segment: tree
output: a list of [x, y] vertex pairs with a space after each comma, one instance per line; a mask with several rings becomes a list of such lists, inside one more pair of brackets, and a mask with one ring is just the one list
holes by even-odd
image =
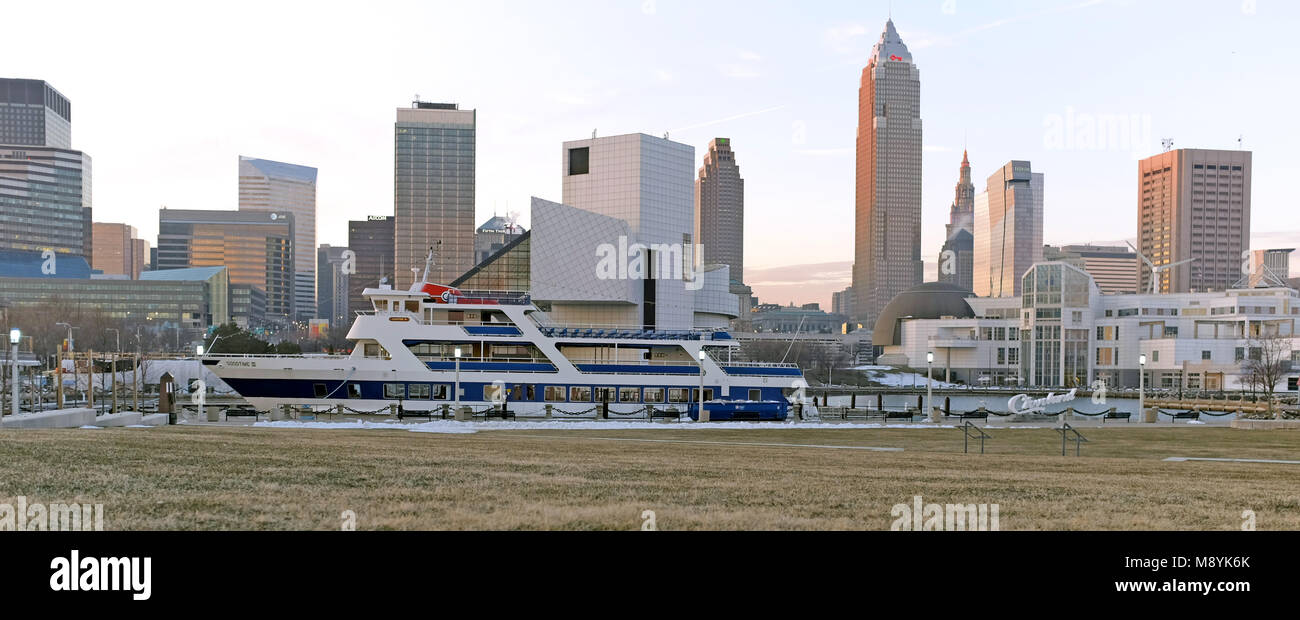
[[1283, 336], [1276, 329], [1269, 331], [1261, 331], [1259, 335], [1249, 341], [1249, 352], [1243, 366], [1243, 373], [1247, 381], [1253, 386], [1258, 386], [1267, 396], [1269, 404], [1269, 412], [1272, 413], [1274, 407], [1273, 396], [1277, 385], [1291, 369], [1291, 359], [1292, 355], [1291, 336]]

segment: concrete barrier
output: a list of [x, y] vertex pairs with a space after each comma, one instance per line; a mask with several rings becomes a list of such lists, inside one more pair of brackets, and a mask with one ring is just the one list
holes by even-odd
[[153, 414], [143, 415], [140, 424], [148, 426], [167, 426], [169, 423], [169, 415], [164, 413], [162, 414]]
[[1235, 429], [1254, 430], [1300, 430], [1300, 420], [1269, 420], [1247, 419], [1235, 419], [1230, 422], [1230, 427]]
[[91, 424], [102, 427], [119, 427], [137, 425], [141, 423], [143, 415], [137, 412], [121, 412], [97, 417]]
[[84, 408], [47, 411], [13, 416], [4, 416], [2, 424], [3, 428], [51, 429], [58, 428], [76, 428], [94, 424], [96, 416], [94, 409]]

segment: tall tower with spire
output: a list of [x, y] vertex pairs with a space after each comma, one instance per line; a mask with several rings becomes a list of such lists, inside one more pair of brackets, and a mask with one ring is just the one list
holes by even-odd
[[919, 112], [919, 71], [890, 18], [861, 75], [856, 152], [855, 233], [855, 260], [853, 270], [856, 321], [870, 329], [881, 309], [896, 295], [922, 282], [923, 273], [921, 250], [922, 124]]
[[974, 202], [975, 189], [971, 177], [971, 171], [967, 153], [964, 149], [958, 182], [955, 188], [955, 196], [950, 211], [950, 222], [947, 226], [946, 240], [939, 256], [938, 267], [938, 281], [954, 284], [969, 290], [973, 288]]

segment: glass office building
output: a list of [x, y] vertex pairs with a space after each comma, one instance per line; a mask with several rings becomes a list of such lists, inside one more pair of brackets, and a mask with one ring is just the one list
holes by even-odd
[[71, 106], [69, 100], [43, 80], [0, 78], [0, 145], [17, 145], [71, 149]]
[[43, 251], [48, 249], [56, 253], [91, 257], [90, 157], [79, 151], [44, 147], [0, 146], [0, 249]]
[[474, 267], [476, 114], [474, 110], [460, 110], [456, 104], [417, 102], [413, 108], [397, 110], [395, 129], [394, 207], [395, 211], [395, 277], [398, 288], [407, 288], [414, 280], [423, 269], [429, 247], [438, 246], [438, 256], [429, 278], [434, 282], [447, 283]]
[[296, 320], [307, 320], [316, 317], [317, 294], [316, 289], [316, 200], [317, 168], [241, 156], [239, 160], [239, 207], [240, 211], [289, 212], [293, 214], [295, 226], [294, 246], [299, 249], [294, 256], [294, 311]]
[[194, 267], [225, 266], [229, 271], [229, 279], [232, 284], [260, 287], [266, 294], [266, 318], [283, 321], [294, 317], [294, 215], [288, 212], [193, 210], [161, 209], [159, 215], [158, 258], [154, 268], [164, 270]]

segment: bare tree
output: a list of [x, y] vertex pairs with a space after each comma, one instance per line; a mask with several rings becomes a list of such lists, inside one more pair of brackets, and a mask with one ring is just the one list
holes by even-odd
[[1253, 386], [1257, 386], [1267, 396], [1270, 414], [1274, 411], [1274, 394], [1277, 385], [1292, 368], [1292, 336], [1282, 336], [1277, 330], [1263, 331], [1249, 341], [1249, 349], [1242, 369], [1247, 381]]

